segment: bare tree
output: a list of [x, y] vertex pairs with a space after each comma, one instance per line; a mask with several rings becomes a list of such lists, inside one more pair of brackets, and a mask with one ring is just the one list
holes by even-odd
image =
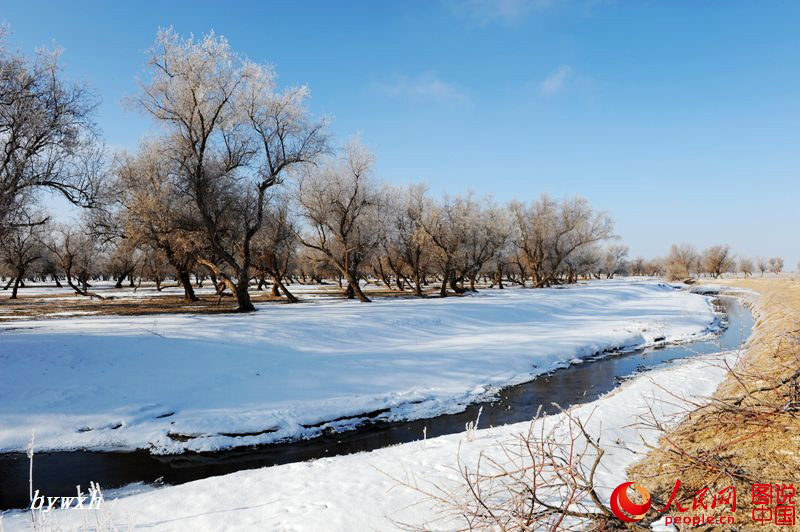
[[455, 277], [455, 281], [462, 282], [465, 277], [469, 280], [470, 290], [475, 291], [476, 278], [486, 265], [492, 261], [507, 242], [511, 233], [510, 222], [505, 211], [485, 199], [482, 203], [478, 203], [475, 208], [467, 211], [467, 224], [471, 229], [467, 234], [467, 238], [464, 246], [460, 272]]
[[[20, 285], [44, 254], [44, 247], [41, 243], [42, 231], [41, 224], [31, 223], [30, 218], [21, 219], [17, 217], [11, 227], [0, 241], [0, 262], [5, 266], [11, 277], [4, 289], [12, 287], [11, 299], [16, 299]], [[41, 214], [34, 217], [42, 218]]]
[[729, 245], [716, 245], [708, 248], [704, 251], [700, 259], [701, 268], [707, 273], [711, 274], [715, 278], [721, 277], [723, 273], [734, 270], [735, 266], [735, 258]]
[[641, 276], [645, 275], [646, 265], [646, 260], [642, 256], [638, 256], [630, 262], [630, 273], [635, 276]]
[[265, 213], [265, 221], [254, 242], [254, 265], [261, 272], [271, 277], [273, 284], [272, 294], [277, 297], [281, 292], [290, 303], [300, 302], [298, 298], [290, 292], [283, 282], [288, 275], [297, 253], [298, 240], [296, 236], [297, 226], [293, 218], [288, 200], [281, 197], [270, 201]]
[[438, 529], [523, 531], [538, 530], [603, 530], [613, 526], [615, 518], [611, 510], [598, 496], [595, 475], [601, 466], [605, 451], [596, 437], [590, 435], [586, 428], [587, 420], [583, 420], [567, 410], [555, 424], [545, 424], [537, 414], [526, 432], [519, 433], [514, 440], [499, 442], [493, 452], [481, 452], [476, 462], [468, 464], [458, 455], [459, 482], [454, 485], [438, 485], [422, 479], [394, 479], [397, 483], [415, 491], [439, 509], [439, 514], [434, 520], [424, 523], [397, 523], [403, 528], [414, 530]]
[[607, 279], [611, 279], [617, 274], [625, 273], [627, 266], [627, 257], [629, 249], [627, 246], [621, 245], [610, 245], [605, 250], [602, 263], [602, 270]]
[[191, 272], [195, 265], [197, 255], [208, 255], [202, 244], [204, 235], [202, 226], [198, 220], [190, 198], [180, 193], [180, 189], [174, 185], [174, 174], [171, 170], [171, 163], [154, 144], [143, 144], [136, 156], [124, 155], [119, 157], [115, 166], [115, 182], [111, 188], [109, 205], [113, 201], [119, 208], [107, 216], [119, 218], [116, 222], [104, 221], [105, 225], [119, 224], [120, 228], [116, 237], [137, 246], [153, 247], [161, 251], [165, 259], [172, 267], [184, 291], [184, 300], [189, 302], [198, 300], [191, 283]]
[[430, 241], [433, 252], [433, 261], [438, 267], [438, 272], [441, 277], [440, 297], [446, 297], [448, 283], [456, 294], [464, 291], [457, 285], [456, 272], [457, 262], [462, 256], [470, 230], [468, 218], [470, 209], [477, 208], [472, 198], [467, 196], [454, 198], [446, 197], [439, 203], [429, 199], [424, 210], [424, 215], [421, 219], [422, 226]]
[[106, 299], [96, 293], [89, 291], [89, 280], [95, 272], [95, 263], [98, 257], [96, 242], [92, 235], [82, 223], [77, 227], [73, 228], [63, 225], [55, 227], [50, 233], [49, 238], [45, 241], [45, 245], [52, 253], [68, 284], [76, 294], [93, 298]]
[[687, 279], [696, 268], [699, 258], [698, 254], [695, 248], [688, 244], [673, 244], [666, 259], [666, 272], [667, 276], [670, 280]]
[[762, 278], [764, 274], [769, 268], [769, 263], [766, 257], [758, 257], [756, 260], [756, 267], [759, 271]]
[[565, 265], [567, 277], [566, 281], [569, 283], [577, 282], [579, 277], [588, 278], [593, 275], [598, 277], [603, 270], [604, 256], [598, 244], [591, 244], [593, 245], [584, 246], [572, 253], [565, 261]]
[[404, 283], [412, 286], [416, 296], [422, 296], [422, 279], [429, 260], [430, 245], [422, 223], [425, 209], [427, 204], [425, 185], [411, 185], [404, 189], [386, 188], [387, 197], [384, 204], [387, 213], [383, 227], [385, 232], [382, 244], [388, 266], [398, 280], [398, 284], [401, 289]]
[[745, 278], [749, 277], [753, 273], [754, 269], [754, 265], [752, 259], [748, 257], [740, 257], [738, 264], [738, 270], [744, 274]]
[[349, 144], [343, 160], [334, 161], [309, 169], [299, 180], [296, 196], [301, 215], [309, 229], [296, 232], [302, 244], [323, 254], [347, 281], [347, 298], [357, 297], [362, 303], [371, 301], [360, 288], [361, 267], [378, 245], [380, 234], [375, 228], [380, 218], [381, 194], [372, 176], [373, 156], [355, 140]]
[[176, 186], [192, 199], [213, 257], [197, 257], [197, 261], [211, 269], [236, 295], [239, 312], [255, 311], [248, 291], [251, 275], [253, 239], [263, 224], [267, 190], [280, 183], [290, 168], [313, 161], [326, 148], [322, 123], [309, 123], [304, 103], [308, 96], [307, 87], [292, 88], [280, 93], [275, 92], [275, 75], [269, 67], [242, 59], [232, 52], [226, 40], [211, 33], [197, 42], [192, 39], [182, 40], [171, 30], [163, 30], [158, 33], [150, 58], [151, 76], [142, 86], [138, 104], [167, 130], [162, 142], [176, 167]]
[[533, 277], [534, 285], [538, 287], [549, 286], [557, 282], [559, 274], [564, 271], [564, 263], [571, 254], [576, 252], [582, 247], [614, 237], [612, 220], [606, 213], [593, 211], [587, 200], [578, 197], [558, 202], [543, 194], [539, 200], [528, 205], [513, 201], [509, 206], [515, 224], [515, 233], [514, 242], [523, 254]]
[[[14, 223], [20, 223], [20, 217], [14, 218], [20, 210], [30, 208], [39, 190], [48, 189], [59, 193], [75, 205], [90, 206], [94, 204], [97, 185], [102, 176], [103, 151], [97, 141], [94, 125], [91, 118], [97, 103], [86, 87], [65, 81], [58, 63], [59, 52], [38, 51], [33, 59], [8, 52], [3, 45], [3, 35], [0, 33], [0, 229]], [[42, 223], [44, 219], [31, 219], [29, 223]]]
[[774, 257], [769, 259], [769, 270], [771, 273], [778, 274], [783, 270], [784, 266], [784, 262], [782, 258], [778, 257]]

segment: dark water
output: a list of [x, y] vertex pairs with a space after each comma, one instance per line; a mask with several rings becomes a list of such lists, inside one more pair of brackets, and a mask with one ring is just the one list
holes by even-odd
[[[155, 456], [146, 451], [124, 452], [60, 452], [36, 453], [34, 460], [35, 487], [42, 493], [53, 496], [74, 494], [76, 485], [88, 486], [90, 480], [99, 483], [104, 490], [136, 482], [151, 483], [159, 479], [167, 484], [176, 484], [237, 471], [370, 450], [421, 439], [425, 428], [429, 437], [462, 432], [467, 421], [474, 421], [481, 406], [480, 428], [530, 420], [540, 406], [544, 414], [554, 412], [553, 402], [565, 407], [591, 401], [614, 388], [626, 377], [676, 359], [738, 348], [749, 337], [753, 324], [753, 317], [735, 298], [720, 297], [719, 302], [728, 317], [725, 330], [715, 339], [608, 356], [552, 372], [529, 382], [503, 389], [496, 401], [471, 405], [464, 412], [409, 422], [380, 422], [354, 430], [298, 442], [266, 445], [209, 453], [187, 453], [179, 455]], [[28, 459], [24, 453], [0, 453], [0, 509], [21, 508], [28, 506]]]

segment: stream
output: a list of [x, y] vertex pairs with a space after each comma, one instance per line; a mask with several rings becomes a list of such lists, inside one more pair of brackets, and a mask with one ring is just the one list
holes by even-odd
[[[105, 490], [137, 482], [177, 484], [236, 471], [372, 450], [388, 446], [422, 439], [424, 430], [428, 438], [465, 431], [465, 423], [475, 420], [481, 410], [479, 428], [529, 421], [540, 407], [545, 414], [555, 412], [554, 402], [565, 407], [592, 401], [615, 388], [627, 378], [674, 360], [738, 348], [748, 339], [753, 326], [753, 316], [737, 298], [723, 296], [716, 299], [726, 316], [725, 329], [714, 338], [623, 353], [611, 353], [540, 376], [528, 382], [502, 389], [494, 401], [471, 404], [463, 412], [407, 422], [377, 422], [350, 431], [322, 436], [315, 439], [203, 453], [192, 452], [176, 455], [153, 455], [145, 450], [129, 452], [63, 451], [35, 453], [33, 472], [36, 490], [48, 495], [73, 495], [77, 484], [86, 489], [90, 481], [96, 482]], [[25, 453], [0, 453], [0, 510], [29, 506], [29, 462]]]

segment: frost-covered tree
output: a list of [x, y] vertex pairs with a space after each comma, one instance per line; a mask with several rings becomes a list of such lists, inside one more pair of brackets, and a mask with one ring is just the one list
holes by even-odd
[[[183, 194], [174, 182], [173, 164], [156, 145], [144, 143], [136, 155], [123, 154], [115, 161], [114, 180], [110, 193], [112, 197], [107, 206], [103, 226], [117, 225], [115, 240], [122, 240], [139, 247], [157, 249], [171, 267], [184, 290], [184, 301], [198, 301], [191, 282], [191, 273], [196, 264], [195, 255], [207, 255], [204, 243], [204, 233], [192, 204], [191, 198]], [[113, 218], [113, 222], [107, 222], [108, 218]]]
[[[10, 279], [3, 289], [12, 288], [10, 299], [17, 299], [18, 289], [25, 279], [36, 267], [36, 263], [40, 261], [45, 255], [45, 249], [41, 242], [43, 235], [43, 228], [41, 224], [33, 223], [26, 219], [17, 218], [17, 223], [13, 224], [0, 239], [0, 263], [9, 274]], [[41, 214], [33, 216], [41, 218]]]
[[[0, 234], [6, 228], [20, 222], [19, 211], [31, 209], [41, 190], [46, 189], [59, 193], [70, 202], [83, 206], [92, 206], [95, 202], [98, 185], [104, 174], [104, 152], [98, 141], [92, 117], [97, 103], [86, 86], [67, 82], [58, 63], [59, 52], [38, 51], [32, 59], [8, 51], [4, 44], [4, 36], [0, 30]], [[28, 215], [21, 215], [30, 219], [30, 223], [41, 223], [44, 219], [35, 219]]]
[[696, 248], [688, 244], [672, 244], [670, 251], [666, 258], [666, 274], [669, 280], [673, 280], [684, 279], [690, 276], [692, 272], [696, 270], [699, 258]]
[[276, 297], [282, 293], [291, 304], [300, 301], [286, 286], [284, 281], [289, 275], [291, 269], [294, 265], [298, 250], [297, 223], [291, 210], [288, 199], [280, 198], [272, 198], [265, 211], [264, 222], [254, 241], [254, 266], [265, 276], [269, 276], [273, 282], [272, 293]]
[[380, 232], [375, 229], [381, 222], [382, 193], [373, 176], [373, 155], [356, 141], [352, 141], [346, 148], [343, 158], [309, 168], [299, 179], [296, 196], [300, 214], [307, 228], [297, 232], [298, 238], [303, 245], [322, 253], [346, 280], [348, 298], [357, 297], [362, 303], [370, 301], [359, 285], [363, 267], [379, 244]]
[[754, 268], [754, 264], [752, 259], [748, 257], [740, 257], [738, 264], [738, 271], [742, 273], [746, 278], [753, 274]]
[[558, 277], [564, 270], [564, 263], [570, 255], [584, 247], [613, 237], [613, 223], [609, 215], [592, 209], [587, 200], [578, 197], [557, 202], [545, 194], [538, 200], [529, 204], [513, 202], [508, 206], [513, 220], [514, 232], [513, 241], [524, 257], [536, 287], [549, 286], [559, 281]]
[[641, 256], [637, 256], [629, 263], [630, 271], [631, 275], [638, 276], [645, 275], [646, 260]]
[[602, 266], [602, 271], [608, 280], [619, 274], [624, 274], [627, 269], [627, 257], [629, 250], [628, 246], [620, 245], [610, 245], [603, 251]]
[[401, 289], [404, 283], [412, 287], [417, 297], [422, 295], [422, 280], [430, 259], [430, 242], [422, 224], [425, 209], [428, 204], [425, 186], [417, 184], [403, 188], [389, 187], [385, 189], [387, 196], [383, 204], [386, 212], [383, 228], [385, 232], [382, 244], [387, 266], [395, 276]]
[[716, 245], [708, 248], [704, 251], [700, 259], [700, 265], [702, 270], [706, 273], [710, 274], [715, 278], [721, 277], [723, 273], [733, 271], [735, 267], [735, 258], [729, 245]]
[[74, 226], [60, 225], [49, 229], [45, 244], [52, 254], [55, 262], [63, 274], [68, 284], [76, 294], [91, 297], [103, 298], [99, 295], [89, 291], [90, 286], [89, 281], [97, 272], [97, 266], [100, 256], [97, 244], [97, 240], [84, 222]]
[[783, 271], [784, 265], [784, 260], [779, 257], [773, 257], [768, 260], [769, 268], [769, 272], [777, 274]]
[[767, 258], [763, 257], [757, 257], [756, 262], [756, 267], [760, 273], [760, 276], [763, 277], [764, 273], [769, 270], [769, 262]]
[[281, 92], [276, 91], [275, 74], [269, 66], [254, 63], [235, 54], [225, 39], [212, 33], [198, 40], [191, 38], [183, 40], [173, 30], [161, 30], [150, 53], [148, 78], [143, 82], [137, 102], [164, 130], [164, 135], [159, 141], [175, 167], [175, 183], [181, 192], [191, 198], [211, 253], [195, 259], [213, 271], [237, 297], [238, 311], [254, 311], [248, 289], [251, 277], [253, 240], [263, 224], [267, 191], [280, 183], [291, 169], [314, 161], [325, 149], [324, 123], [310, 121], [305, 106], [309, 93], [307, 87], [294, 87]]
[[667, 270], [666, 263], [666, 259], [662, 257], [657, 257], [645, 262], [644, 270], [646, 275], [658, 277], [659, 276], [664, 276]]

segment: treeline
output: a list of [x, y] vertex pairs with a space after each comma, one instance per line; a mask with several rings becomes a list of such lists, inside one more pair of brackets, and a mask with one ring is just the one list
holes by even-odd
[[[78, 294], [90, 295], [91, 279], [111, 277], [121, 286], [125, 279], [179, 280], [188, 301], [196, 299], [192, 283], [208, 278], [222, 292], [234, 294], [240, 311], [253, 310], [249, 291], [271, 284], [275, 293], [297, 301], [287, 286], [288, 281], [337, 279], [348, 296], [368, 301], [358, 282], [370, 276], [398, 289], [422, 294], [425, 285], [436, 281], [441, 295], [473, 289], [480, 275], [501, 286], [504, 279], [541, 286], [573, 281], [589, 272], [589, 257], [597, 254], [598, 243], [613, 236], [611, 219], [579, 198], [557, 201], [543, 195], [538, 201], [500, 206], [470, 194], [441, 198], [430, 197], [424, 186], [394, 187], [375, 180], [371, 154], [355, 141], [339, 151], [331, 146], [324, 121], [313, 120], [304, 106], [310, 93], [305, 86], [277, 91], [273, 69], [237, 56], [221, 36], [184, 40], [170, 30], [160, 31], [150, 52], [148, 72], [131, 104], [152, 118], [157, 133], [142, 142], [137, 154], [116, 154], [110, 164], [103, 157], [102, 145], [91, 118], [95, 105], [88, 89], [64, 82], [54, 56], [40, 55], [33, 61], [2, 50], [2, 138], [5, 156], [0, 193], [3, 271], [14, 294], [26, 277], [50, 277], [60, 284], [62, 279]], [[61, 192], [70, 202], [89, 208], [81, 223], [55, 226], [37, 206], [42, 189]]]
[[[305, 107], [310, 93], [304, 86], [278, 91], [272, 68], [236, 56], [224, 38], [211, 34], [197, 41], [161, 30], [150, 53], [147, 73], [130, 105], [152, 118], [154, 134], [142, 141], [137, 153], [107, 154], [92, 119], [96, 104], [89, 89], [64, 81], [55, 56], [41, 53], [31, 60], [0, 47], [0, 139], [4, 159], [0, 168], [0, 273], [14, 296], [27, 278], [51, 279], [58, 285], [65, 282], [78, 295], [103, 297], [90, 291], [92, 279], [115, 279], [118, 287], [142, 279], [154, 281], [160, 290], [166, 280], [178, 281], [188, 302], [198, 299], [193, 289], [208, 279], [219, 293], [234, 295], [240, 312], [254, 310], [249, 293], [270, 286], [274, 295], [297, 301], [289, 286], [297, 282], [337, 281], [347, 297], [368, 301], [359, 282], [366, 279], [420, 295], [433, 283], [441, 297], [474, 289], [479, 280], [502, 289], [504, 281], [539, 287], [619, 274], [687, 276], [711, 262], [680, 246], [666, 260], [628, 260], [626, 246], [601, 243], [615, 237], [611, 217], [594, 209], [582, 198], [556, 200], [544, 195], [535, 201], [498, 204], [470, 193], [434, 198], [422, 184], [399, 187], [380, 182], [373, 174], [373, 156], [356, 140], [337, 150], [330, 141], [324, 120], [314, 120]], [[40, 207], [44, 191], [57, 192], [86, 211], [80, 222], [56, 225]], [[731, 269], [725, 259], [710, 270], [717, 273]]]
[[784, 262], [780, 257], [767, 258], [763, 257], [752, 258], [745, 256], [737, 257], [728, 245], [714, 245], [699, 253], [695, 247], [688, 244], [676, 244], [671, 246], [669, 253], [664, 259], [657, 259], [653, 262], [661, 264], [661, 273], [671, 280], [676, 280], [705, 275], [718, 278], [727, 273], [741, 273], [744, 277], [748, 277], [759, 271], [762, 277], [765, 272], [776, 274], [783, 272]]

